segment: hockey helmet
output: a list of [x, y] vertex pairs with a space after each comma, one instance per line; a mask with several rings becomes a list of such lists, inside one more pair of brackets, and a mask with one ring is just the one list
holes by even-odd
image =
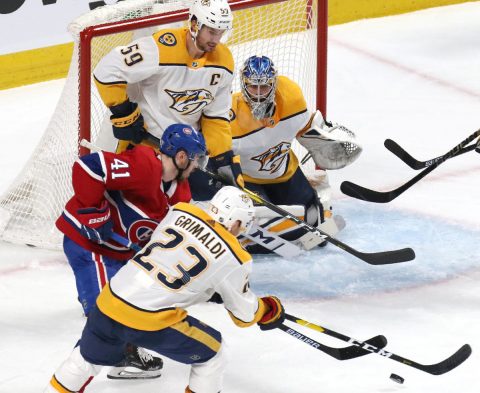
[[237, 220], [241, 222], [240, 234], [247, 232], [251, 229], [255, 216], [255, 212], [251, 198], [245, 193], [239, 189], [233, 186], [223, 186], [214, 196], [210, 202], [208, 208], [208, 214], [216, 221], [223, 225], [226, 229], [230, 231], [233, 225]]
[[178, 151], [185, 151], [189, 160], [192, 161], [198, 156], [198, 162], [200, 167], [205, 168], [208, 159], [205, 140], [202, 134], [189, 125], [178, 123], [170, 125], [166, 128], [161, 138], [160, 145], [160, 151], [170, 157], [174, 158]]
[[195, 39], [197, 32], [192, 32], [191, 25], [192, 20], [194, 17], [197, 22], [198, 32], [204, 25], [212, 28], [222, 30], [231, 30], [233, 27], [233, 16], [227, 0], [194, 0], [189, 10], [189, 20], [190, 30]]
[[253, 114], [256, 119], [263, 119], [272, 116], [274, 107], [274, 102], [277, 79], [277, 71], [271, 59], [266, 56], [250, 56], [245, 62], [240, 72], [241, 91]]

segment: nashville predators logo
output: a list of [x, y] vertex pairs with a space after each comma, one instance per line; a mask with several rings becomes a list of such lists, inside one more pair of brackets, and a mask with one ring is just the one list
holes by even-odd
[[190, 115], [199, 112], [206, 106], [210, 104], [214, 99], [213, 95], [209, 91], [204, 89], [193, 90], [179, 91], [179, 92], [166, 89], [165, 88], [165, 92], [173, 99], [173, 104], [169, 107], [184, 115]]
[[268, 150], [261, 154], [251, 158], [252, 160], [257, 161], [261, 164], [259, 170], [260, 171], [266, 171], [272, 174], [279, 170], [282, 166], [286, 159], [287, 159], [291, 144], [286, 142], [282, 142], [277, 145], [268, 149]]

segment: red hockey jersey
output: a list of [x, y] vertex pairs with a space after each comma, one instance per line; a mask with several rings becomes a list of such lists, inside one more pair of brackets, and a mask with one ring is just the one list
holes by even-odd
[[106, 198], [110, 206], [114, 232], [126, 237], [132, 242], [143, 244], [147, 242], [158, 223], [166, 214], [170, 206], [180, 202], [189, 202], [191, 198], [190, 188], [187, 180], [178, 181], [173, 180], [165, 190], [166, 185], [162, 180], [162, 163], [154, 150], [145, 146], [138, 146], [132, 149], [119, 154], [104, 152], [93, 153], [80, 158], [74, 163], [72, 171], [72, 179], [74, 195], [67, 203], [63, 212], [56, 222], [56, 227], [68, 237], [86, 249], [120, 260], [128, 260], [134, 253], [130, 250], [111, 240], [101, 244], [89, 240], [81, 234], [81, 225], [78, 219], [78, 209], [89, 207], [99, 207]]

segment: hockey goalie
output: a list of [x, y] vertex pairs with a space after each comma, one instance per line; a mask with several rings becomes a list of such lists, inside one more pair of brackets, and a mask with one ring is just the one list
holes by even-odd
[[[354, 133], [345, 127], [327, 122], [319, 111], [313, 113], [307, 109], [307, 105], [301, 89], [295, 82], [284, 76], [279, 76], [271, 59], [265, 56], [252, 56], [246, 60], [240, 71], [240, 79], [241, 91], [232, 95], [231, 123], [234, 153], [240, 156], [246, 189], [256, 193], [266, 200], [277, 205], [333, 236], [345, 226], [341, 216], [333, 216], [330, 201], [330, 191], [326, 171], [340, 169], [354, 162], [360, 154], [362, 150]], [[301, 250], [308, 250], [322, 243], [322, 238], [298, 226], [293, 222], [275, 214], [265, 207], [257, 207], [258, 224], [248, 235], [244, 244], [250, 252], [265, 252], [265, 247], [253, 244], [251, 240], [261, 244], [264, 236], [279, 235]], [[307, 149], [318, 169], [308, 180], [300, 167], [299, 161], [291, 147], [294, 138]]]

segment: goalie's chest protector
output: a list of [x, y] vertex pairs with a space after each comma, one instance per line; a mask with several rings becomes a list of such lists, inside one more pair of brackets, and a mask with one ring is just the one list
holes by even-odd
[[243, 173], [246, 180], [256, 183], [274, 183], [288, 180], [298, 167], [298, 160], [291, 149], [292, 140], [308, 125], [311, 114], [307, 109], [305, 100], [299, 86], [287, 78], [279, 76], [275, 98], [275, 111], [272, 117], [260, 121], [253, 117], [250, 110], [241, 93], [233, 94], [232, 101], [231, 124], [233, 140], [233, 149], [235, 153], [240, 155]]
[[136, 78], [140, 79], [151, 73], [149, 77], [128, 85], [128, 95], [139, 105], [150, 133], [158, 137], [163, 133], [164, 129], [174, 122], [189, 124], [200, 130], [200, 121], [202, 114], [227, 120], [233, 71], [233, 59], [230, 50], [220, 43], [214, 51], [199, 59], [193, 59], [188, 53], [186, 45], [187, 29], [182, 29], [160, 30], [150, 37], [143, 39], [139, 42], [145, 55], [143, 61], [135, 65]]

